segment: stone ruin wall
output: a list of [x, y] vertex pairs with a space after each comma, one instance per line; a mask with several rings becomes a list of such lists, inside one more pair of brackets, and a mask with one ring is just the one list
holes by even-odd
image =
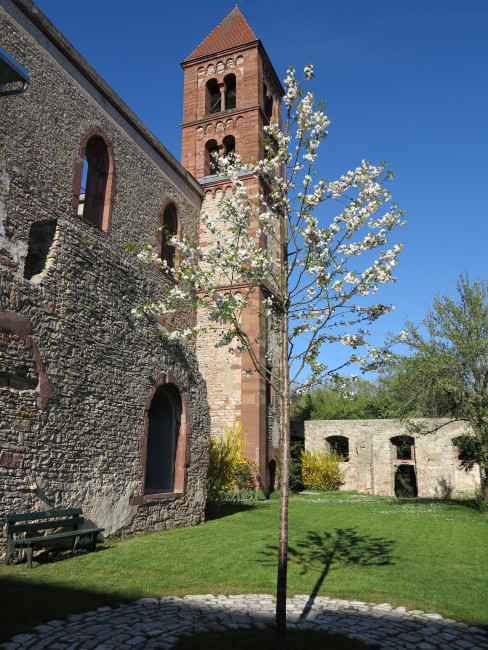
[[[396, 450], [390, 439], [397, 436], [410, 435], [414, 438], [414, 447], [412, 461], [399, 461], [414, 466], [419, 497], [440, 498], [473, 496], [474, 492], [480, 488], [480, 476], [478, 466], [466, 472], [457, 458], [457, 451], [451, 439], [466, 432], [466, 427], [461, 423], [449, 423], [430, 434], [409, 434], [404, 425], [398, 420], [348, 420], [308, 421], [304, 422], [305, 450], [310, 451], [320, 451], [327, 448], [326, 439], [331, 436], [345, 436], [349, 442], [349, 462], [340, 463], [344, 476], [343, 490], [355, 490], [365, 493], [389, 496], [395, 496], [394, 483], [395, 472], [399, 463], [396, 458]], [[432, 427], [440, 423], [432, 420]]]
[[[129, 240], [139, 247], [149, 241], [156, 245], [156, 227], [161, 207], [170, 199], [177, 205], [182, 230], [198, 236], [201, 191], [199, 186], [28, 0], [4, 0], [0, 11], [1, 45], [29, 71], [31, 84], [26, 94], [6, 98], [0, 108], [0, 316], [9, 312], [28, 326], [53, 394], [42, 396], [39, 366], [17, 332], [0, 327], [0, 519], [5, 513], [47, 508], [83, 506], [88, 521], [106, 528], [106, 533], [131, 532], [200, 523], [204, 517], [208, 435], [208, 409], [205, 386], [192, 348], [173, 346], [159, 337], [160, 326], [146, 317], [135, 319], [129, 312], [148, 297], [159, 297], [168, 278], [144, 267], [122, 245]], [[180, 382], [188, 407], [189, 424], [187, 482], [185, 493], [165, 498], [143, 498], [141, 448], [147, 399], [158, 377], [169, 372]], [[74, 164], [78, 161], [81, 140], [93, 126], [105, 132], [113, 148], [116, 180], [109, 234], [80, 220], [71, 205]], [[47, 222], [51, 231], [42, 265], [26, 274], [25, 267], [32, 222]], [[195, 312], [180, 312], [167, 327], [194, 325]]]

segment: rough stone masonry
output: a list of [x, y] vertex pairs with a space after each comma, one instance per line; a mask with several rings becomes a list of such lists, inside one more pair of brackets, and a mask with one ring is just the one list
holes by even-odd
[[[195, 323], [195, 313], [181, 311], [173, 321], [157, 322], [144, 317], [136, 321], [130, 310], [148, 298], [157, 298], [171, 280], [163, 274], [140, 266], [135, 256], [123, 246], [127, 241], [136, 249], [147, 242], [157, 245], [156, 227], [169, 204], [177, 213], [179, 232], [198, 237], [201, 188], [29, 0], [2, 0], [0, 11], [2, 46], [28, 70], [32, 82], [26, 94], [4, 98], [0, 119], [0, 514], [58, 507], [83, 506], [88, 525], [104, 526], [108, 534], [195, 524], [204, 519], [208, 434], [208, 409], [205, 386], [192, 347], [173, 346], [159, 335], [165, 331]], [[172, 422], [170, 440], [157, 440], [152, 447], [172, 456], [168, 488], [146, 492], [145, 481], [151, 449], [152, 422], [168, 414]], [[81, 207], [90, 199], [80, 191], [81, 173], [86, 161], [94, 182], [94, 203], [102, 192], [101, 226]]]

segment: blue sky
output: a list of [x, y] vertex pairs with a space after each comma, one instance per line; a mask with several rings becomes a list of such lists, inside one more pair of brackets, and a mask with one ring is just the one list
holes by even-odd
[[[321, 152], [319, 175], [332, 180], [367, 157], [372, 163], [386, 160], [396, 176], [390, 188], [397, 203], [404, 209], [409, 225], [399, 230], [392, 243], [402, 243], [405, 247], [397, 269], [398, 282], [377, 296], [382, 301], [395, 303], [396, 311], [377, 322], [373, 342], [381, 345], [385, 330], [400, 330], [405, 316], [421, 319], [436, 293], [453, 292], [459, 272], [466, 271], [473, 277], [488, 279], [488, 202], [485, 197], [488, 187], [488, 2], [484, 0], [376, 0], [372, 3], [361, 0], [310, 0], [306, 3], [271, 0], [241, 0], [238, 5], [266, 49], [281, 80], [289, 64], [299, 69], [313, 61], [317, 73], [313, 85], [316, 98], [325, 100], [331, 124], [328, 138]], [[63, 0], [37, 0], [37, 5], [175, 156], [180, 160], [183, 87], [183, 71], [179, 65], [235, 5], [235, 1], [177, 2], [150, 0], [128, 1], [86, 0], [82, 3]]]

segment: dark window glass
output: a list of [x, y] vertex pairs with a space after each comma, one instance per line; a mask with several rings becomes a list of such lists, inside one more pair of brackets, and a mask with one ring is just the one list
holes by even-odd
[[148, 430], [146, 464], [145, 493], [148, 494], [172, 491], [173, 487], [175, 452], [175, 415], [172, 401], [166, 390], [158, 389], [152, 400], [148, 415], [149, 419]]

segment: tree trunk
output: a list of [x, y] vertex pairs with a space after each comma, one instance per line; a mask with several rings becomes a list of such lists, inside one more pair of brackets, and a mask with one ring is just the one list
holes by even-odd
[[276, 610], [277, 650], [286, 650], [286, 606], [287, 572], [288, 526], [289, 474], [290, 458], [290, 433], [289, 416], [290, 406], [288, 352], [288, 314], [286, 309], [283, 315], [281, 339], [281, 375], [283, 379], [281, 425], [281, 452], [282, 456], [280, 510], [279, 539]]

